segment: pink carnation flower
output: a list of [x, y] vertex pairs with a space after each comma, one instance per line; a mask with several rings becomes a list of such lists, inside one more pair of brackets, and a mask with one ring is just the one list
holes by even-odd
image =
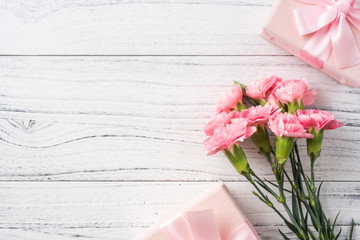
[[310, 105], [314, 102], [316, 97], [316, 93], [315, 89], [308, 90], [308, 85], [305, 79], [300, 80], [289, 80], [278, 82], [276, 86], [273, 90], [268, 99], [269, 102], [274, 105], [278, 105], [277, 102], [278, 100], [282, 104], [290, 103], [294, 103], [296, 100], [300, 104], [301, 100], [304, 105]]
[[297, 117], [291, 114], [287, 113], [279, 113], [272, 115], [269, 119], [269, 127], [274, 133], [276, 135], [279, 137], [286, 136], [284, 137], [305, 138], [313, 138], [313, 135], [308, 133], [300, 121]]
[[345, 125], [344, 123], [340, 123], [340, 121], [335, 119], [333, 115], [331, 113], [314, 109], [309, 109], [305, 111], [299, 109], [296, 113], [297, 117], [307, 130], [311, 131], [311, 128], [315, 128], [316, 132], [322, 129], [326, 130], [335, 129], [341, 127]]
[[232, 111], [230, 112], [223, 112], [215, 114], [205, 126], [204, 129], [205, 134], [209, 136], [213, 135], [215, 129], [223, 125], [226, 125], [230, 123], [233, 118], [235, 118], [239, 117], [240, 113], [237, 111]]
[[243, 95], [242, 89], [240, 85], [237, 84], [231, 88], [219, 101], [216, 107], [216, 111], [219, 113], [225, 111], [227, 112], [233, 109], [236, 109], [237, 105], [238, 102], [242, 103], [242, 99]]
[[230, 124], [223, 125], [215, 129], [212, 136], [205, 140], [204, 144], [207, 151], [209, 151], [208, 155], [212, 155], [222, 150], [226, 149], [230, 149], [234, 144], [238, 142], [243, 142], [247, 138], [251, 136], [256, 131], [256, 127], [249, 127], [246, 120], [241, 118], [237, 118], [232, 120]]
[[282, 79], [274, 75], [269, 78], [264, 78], [259, 80], [255, 82], [255, 84], [246, 88], [246, 95], [254, 99], [266, 100], [266, 99], [277, 83], [282, 81]]
[[268, 104], [267, 104], [263, 106], [259, 105], [260, 106], [254, 106], [247, 109], [242, 110], [239, 117], [247, 119], [249, 125], [262, 125], [268, 122], [269, 120], [270, 115], [277, 109]]

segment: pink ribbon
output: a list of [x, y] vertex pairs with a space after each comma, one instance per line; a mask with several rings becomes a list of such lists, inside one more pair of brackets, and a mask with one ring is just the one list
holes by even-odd
[[[206, 210], [198, 211], [190, 211], [183, 214], [180, 213], [162, 225], [160, 227], [162, 231], [169, 240], [221, 240], [220, 234], [218, 228], [216, 224], [215, 216], [211, 208]], [[246, 220], [246, 222], [242, 224], [228, 237], [223, 240], [260, 240], [250, 224]]]
[[298, 56], [319, 68], [322, 68], [324, 64], [330, 56], [332, 49], [334, 52], [334, 57], [337, 68], [346, 68], [360, 63], [360, 53], [353, 33], [348, 22], [352, 23], [360, 32], [360, 0], [296, 0], [307, 4], [311, 4], [311, 6], [302, 7], [294, 10], [295, 22], [300, 35], [305, 35], [313, 33], [303, 49]]

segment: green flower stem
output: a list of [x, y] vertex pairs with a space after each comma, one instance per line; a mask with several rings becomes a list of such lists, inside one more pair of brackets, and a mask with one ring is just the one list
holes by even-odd
[[[295, 193], [298, 207], [299, 207], [300, 216], [301, 220], [305, 233], [309, 233], [308, 224], [307, 220], [304, 216], [304, 213], [302, 208], [302, 204], [305, 200], [306, 202], [306, 197], [303, 192], [302, 182], [300, 177], [298, 173], [299, 173], [297, 168], [296, 166], [294, 154], [292, 154], [292, 156], [290, 159], [291, 164], [294, 178], [294, 182], [297, 182], [297, 187], [293, 189]], [[308, 234], [307, 237], [309, 237]]]
[[315, 158], [314, 160], [312, 156], [311, 161], [311, 180], [310, 187], [313, 192], [315, 189], [315, 182], [314, 178], [315, 180], [314, 172], [314, 168]]
[[[253, 170], [250, 170], [251, 175], [256, 179], [258, 184], [264, 189], [270, 193], [278, 202], [282, 204], [288, 215], [292, 223], [296, 229], [296, 231], [292, 231], [301, 239], [306, 239], [302, 229], [293, 215], [286, 201], [283, 185], [284, 183], [284, 176], [285, 172], [283, 171], [281, 175], [281, 181], [279, 186], [279, 190], [280, 196], [277, 195], [271, 188], [267, 186], [265, 182], [261, 180], [262, 179], [258, 177]], [[256, 189], [258, 189], [257, 187], [256, 185]], [[271, 205], [273, 206], [272, 202]], [[260, 191], [259, 189], [258, 192]]]
[[309, 178], [306, 177], [300, 161], [297, 144], [295, 147], [295, 151], [297, 155], [298, 161], [299, 169], [304, 180], [308, 194], [310, 206], [305, 200], [304, 204], [310, 214], [315, 228], [318, 233], [319, 239], [324, 240], [332, 240], [336, 238], [331, 238], [331, 235], [336, 235], [333, 233], [334, 229], [330, 229], [330, 220], [326, 216], [322, 208], [319, 198], [319, 189], [317, 194], [314, 184], [314, 188], [311, 188], [311, 184], [314, 183], [314, 173], [313, 169], [315, 160], [310, 162], [312, 162], [311, 167], [312, 176], [309, 184]]
[[[288, 228], [301, 240], [336, 240], [339, 233], [335, 234], [334, 228], [337, 217], [331, 225], [330, 219], [328, 219], [322, 207], [319, 196], [322, 183], [316, 189], [315, 182], [314, 165], [315, 161], [311, 161], [311, 178], [307, 177], [304, 171], [300, 157], [299, 150], [296, 141], [295, 141], [289, 155], [289, 160], [291, 164], [292, 177], [283, 167], [278, 161], [274, 161], [270, 153], [265, 155], [267, 160], [274, 171], [278, 184], [273, 183], [265, 179], [261, 179], [253, 170], [250, 166], [243, 151], [239, 145], [234, 145], [231, 150], [224, 150], [225, 154], [238, 172], [244, 176], [256, 189], [252, 193], [256, 196], [269, 207], [275, 211], [285, 223]], [[280, 212], [266, 194], [273, 197], [281, 204], [286, 212], [286, 214]], [[284, 180], [285, 176], [291, 185], [291, 190], [284, 189]], [[315, 229], [311, 230], [308, 226], [308, 219], [310, 219]], [[292, 198], [287, 200], [285, 192], [291, 194]], [[279, 189], [277, 194], [273, 187]], [[292, 204], [292, 208], [288, 207]], [[281, 235], [287, 239], [285, 235]], [[351, 236], [353, 228], [350, 233]]]
[[279, 197], [271, 188], [267, 186], [265, 182], [263, 182], [263, 180], [257, 176], [253, 170], [250, 170], [251, 175], [255, 177], [256, 178], [259, 185], [271, 194], [272, 194], [278, 201]]
[[[294, 150], [293, 149], [291, 156], [290, 154], [290, 159], [294, 181], [293, 181], [295, 186], [296, 183], [296, 187], [292, 188], [296, 196], [297, 205], [299, 209], [301, 223], [302, 227], [304, 230], [305, 234], [305, 238], [308, 239], [313, 235], [309, 228], [308, 230], [308, 225], [307, 218], [304, 217], [304, 213], [302, 207], [303, 202], [307, 200], [303, 192], [302, 180], [301, 180], [297, 166], [295, 158]], [[295, 145], [297, 147], [296, 142]], [[289, 179], [288, 177], [289, 181], [292, 181]]]
[[[308, 196], [310, 203], [311, 206], [314, 207], [315, 207], [314, 191], [312, 191], [307, 177], [306, 176], [303, 169], [300, 158], [298, 148], [296, 143], [295, 145], [295, 151], [298, 159], [297, 163], [299, 168], [299, 171], [303, 178], [306, 188], [308, 192]], [[317, 213], [316, 211], [315, 213]]]
[[[260, 195], [261, 195], [262, 199], [259, 196], [260, 200], [261, 200], [265, 203], [271, 208], [282, 218], [284, 222], [288, 222], [288, 221], [284, 215], [278, 210], [268, 198], [259, 188], [254, 181], [250, 181], [250, 182], [255, 188]], [[254, 172], [254, 176], [256, 175]]]
[[315, 189], [315, 182], [314, 177], [315, 179], [314, 174], [314, 166], [311, 166], [311, 178], [310, 187], [313, 192]]
[[[302, 166], [300, 157], [298, 147], [296, 141], [294, 144], [294, 148], [295, 154], [293, 158], [293, 165], [294, 169], [292, 170], [296, 172], [296, 175], [299, 181], [298, 182], [300, 192], [304, 194], [304, 190], [303, 183], [301, 179], [301, 173], [299, 171], [300, 167], [302, 170]], [[296, 159], [295, 157], [296, 155]]]
[[280, 199], [278, 201], [281, 203], [286, 203], [286, 200], [284, 192], [283, 188], [284, 190], [283, 184], [284, 186], [284, 171], [282, 168], [280, 175], [279, 191], [280, 195]]
[[297, 235], [299, 239], [305, 239], [305, 235], [304, 235], [303, 231], [298, 222], [295, 218], [286, 201], [283, 185], [284, 185], [284, 175], [285, 170], [283, 168], [280, 176], [282, 177], [280, 179], [281, 181], [279, 185], [280, 200], [279, 201], [283, 206], [291, 220], [293, 224], [297, 229], [298, 232], [295, 234]]
[[[253, 170], [250, 170], [250, 174], [256, 179], [256, 182], [252, 181], [249, 182], [255, 187], [257, 191], [261, 196], [261, 197], [258, 195], [254, 193], [255, 195], [259, 197], [259, 199], [265, 203], [275, 211], [285, 222], [289, 227], [299, 238], [300, 239], [306, 239], [302, 230], [301, 226], [299, 226], [291, 211], [286, 202], [285, 196], [284, 195], [284, 190], [282, 186], [281, 189], [280, 194], [282, 191], [283, 197], [285, 201], [282, 201], [280, 197], [269, 187], [268, 187], [264, 181], [259, 178]], [[291, 221], [291, 223], [277, 210], [273, 204], [268, 198], [259, 188], [256, 184], [256, 183], [260, 185], [261, 187], [267, 191], [276, 199], [282, 204], [286, 211]]]
[[[277, 170], [277, 164], [275, 160], [275, 164], [273, 161], [270, 154], [266, 154], [266, 157], [268, 162], [272, 169], [273, 174], [276, 176], [277, 176], [277, 172], [276, 168]], [[272, 149], [271, 147], [271, 150], [273, 153], [275, 157], [275, 153]]]
[[[287, 203], [284, 191], [286, 191], [286, 189], [284, 189], [284, 175], [287, 174], [283, 167], [278, 165], [278, 161], [273, 162], [270, 155], [266, 156], [269, 158], [268, 161], [272, 167], [274, 175], [276, 176], [277, 182], [278, 183], [277, 187], [279, 190], [279, 197], [276, 193], [271, 194], [278, 200], [278, 202], [282, 204], [293, 224], [296, 228], [298, 232], [293, 232], [301, 239], [307, 239], [307, 234], [304, 234], [303, 229], [297, 220], [296, 220]], [[259, 181], [261, 181], [262, 184], [266, 186], [266, 185], [261, 179], [256, 176], [255, 178]], [[274, 152], [271, 147], [272, 153], [273, 153], [275, 158], [276, 158], [276, 156], [275, 152]], [[287, 190], [287, 191], [291, 193], [292, 192]]]
[[[317, 230], [320, 239], [327, 239], [326, 237], [324, 238], [324, 232], [326, 232], [326, 228], [322, 228], [321, 220], [323, 219], [324, 214], [321, 208], [315, 206], [317, 202], [320, 203], [316, 195], [315, 191], [311, 191], [310, 185], [302, 167], [297, 144], [294, 142], [294, 150], [290, 156], [290, 160], [292, 168], [294, 178], [294, 182], [298, 182], [298, 188], [294, 189], [298, 203], [301, 221], [305, 232], [308, 236], [305, 236], [307, 239], [310, 235], [313, 239], [313, 234], [308, 228], [307, 224], [307, 220], [304, 216], [301, 205], [303, 204], [311, 218], [316, 230]], [[307, 197], [305, 193], [302, 184], [303, 181], [305, 183], [308, 194]], [[307, 200], [309, 200], [309, 205]]]

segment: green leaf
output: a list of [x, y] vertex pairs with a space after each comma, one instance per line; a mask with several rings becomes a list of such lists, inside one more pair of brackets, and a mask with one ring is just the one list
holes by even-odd
[[317, 198], [319, 199], [320, 194], [320, 190], [322, 186], [323, 182], [324, 181], [322, 181], [319, 186], [317, 192]]
[[340, 229], [338, 233], [335, 238], [335, 240], [337, 240], [339, 237], [342, 231], [342, 230], [341, 226]]
[[296, 196], [295, 195], [293, 190], [292, 192], [292, 209], [293, 215], [297, 222], [298, 223], [300, 223], [300, 219], [299, 208], [298, 208]]
[[[279, 188], [279, 185], [276, 184], [272, 182], [265, 178], [264, 179], [265, 181], [277, 188]], [[284, 189], [286, 188], [282, 189], [286, 192], [290, 193], [292, 192], [288, 189]]]
[[309, 229], [308, 233], [312, 239], [313, 240], [317, 240], [311, 231]]
[[266, 204], [266, 202], [259, 194], [254, 191], [251, 192], [263, 202]]
[[315, 215], [314, 214], [312, 209], [308, 207], [310, 206], [308, 204], [307, 207], [307, 214], [310, 214], [310, 218], [314, 227], [318, 226], [318, 221]]
[[327, 223], [327, 236], [330, 237], [331, 237], [332, 234], [331, 229], [331, 224], [330, 219], [329, 217], [326, 223]]
[[349, 240], [352, 240], [353, 233], [354, 227], [354, 219], [352, 219], [352, 222], [350, 231]]
[[340, 211], [339, 211], [334, 220], [333, 224], [332, 225], [331, 232], [334, 233], [335, 225], [337, 221], [338, 217], [340, 213]]
[[300, 233], [296, 227], [295, 226], [285, 219], [283, 219], [285, 223], [291, 231], [295, 233], [297, 236], [301, 234]]
[[282, 232], [280, 229], [278, 229], [280, 233], [285, 240], [291, 240], [283, 233]]

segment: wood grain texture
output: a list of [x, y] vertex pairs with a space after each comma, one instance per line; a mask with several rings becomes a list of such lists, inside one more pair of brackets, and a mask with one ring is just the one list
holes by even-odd
[[[165, 130], [157, 128], [152, 125], [136, 128], [119, 125], [77, 124], [72, 123], [7, 120], [0, 121], [3, 128], [0, 134], [2, 154], [0, 158], [3, 166], [0, 171], [0, 180], [92, 180], [145, 181], [212, 181], [220, 179], [227, 181], [236, 181], [243, 180], [222, 155], [207, 157], [202, 144], [205, 137], [200, 131], [188, 130]], [[323, 149], [323, 154], [317, 164], [316, 172], [318, 180], [333, 181], [358, 181], [359, 172], [357, 155], [358, 151], [356, 141], [348, 140], [346, 136], [351, 134], [353, 138], [360, 136], [356, 127], [347, 127], [340, 131], [327, 134]], [[272, 179], [272, 173], [265, 160], [257, 154], [251, 142], [245, 142], [244, 147], [253, 167], [260, 174]], [[301, 151], [306, 152], [304, 141], [300, 141]], [[307, 158], [304, 154], [305, 165], [308, 170]], [[175, 125], [179, 128], [186, 128], [181, 125]], [[29, 123], [32, 127], [28, 128]]]
[[[194, 118], [201, 118], [205, 121], [214, 111], [214, 105], [227, 88], [231, 87], [233, 80], [241, 81], [245, 84], [250, 84], [262, 77], [277, 73], [286, 79], [306, 77], [311, 87], [319, 89], [315, 107], [333, 111], [336, 116], [345, 120], [353, 126], [359, 126], [359, 89], [351, 89], [343, 86], [297, 59], [291, 56], [263, 56], [213, 57], [204, 57], [4, 57], [0, 58], [0, 76], [1, 80], [0, 111], [2, 117], [10, 117], [14, 116], [35, 118], [39, 116], [43, 119], [62, 120], [103, 123], [120, 123], [123, 116], [130, 125], [129, 117], [141, 119], [146, 117], [156, 120], [171, 119], [176, 122]], [[67, 117], [63, 115], [70, 115], [76, 117]]]
[[252, 1], [218, 0], [196, 0], [134, 1], [113, 0], [69, 1], [64, 0], [48, 1], [12, 1], [0, 0], [0, 54], [33, 55], [47, 55], [51, 54], [64, 55], [224, 55], [287, 55], [284, 51], [268, 43], [259, 37], [261, 26], [271, 7], [271, 1], [263, 0]]
[[[4, 238], [29, 240], [33, 239], [125, 239], [130, 239], [143, 230], [171, 212], [176, 210], [180, 205], [213, 183], [80, 183], [17, 183], [0, 183], [1, 212], [0, 221], [0, 235]], [[227, 183], [229, 189], [261, 236], [263, 240], [272, 239], [278, 239], [277, 228], [286, 229], [283, 225], [281, 220], [274, 216], [272, 210], [255, 200], [250, 192], [251, 186], [247, 183]], [[338, 224], [343, 226], [345, 234], [348, 230], [348, 224], [352, 215], [356, 222], [360, 221], [360, 210], [356, 207], [360, 205], [359, 186], [353, 183], [324, 183], [323, 198], [329, 217], [334, 217], [338, 210], [342, 211]], [[358, 235], [358, 226], [355, 231]]]
[[[251, 187], [238, 176], [223, 156], [206, 157], [202, 144], [204, 137], [202, 128], [213, 112], [218, 99], [235, 79], [249, 85], [255, 80], [275, 73], [286, 78], [306, 77], [312, 87], [317, 88], [318, 96], [314, 107], [331, 111], [347, 124], [346, 128], [326, 133], [322, 156], [316, 169], [317, 180], [324, 180], [323, 200], [330, 217], [334, 217], [339, 209], [342, 213], [338, 223], [344, 228], [343, 234], [347, 233], [351, 216], [355, 218], [355, 240], [360, 240], [360, 173], [358, 159], [360, 152], [360, 90], [343, 86], [258, 36], [262, 25], [271, 8], [271, 0], [96, 0], [12, 1], [0, 0], [0, 165], [0, 240], [130, 239], [215, 181], [224, 180], [263, 240], [279, 239], [278, 228], [286, 229], [274, 213], [258, 202], [250, 193]], [[271, 172], [249, 143], [245, 143], [244, 148], [258, 174], [272, 179]], [[304, 142], [300, 142], [300, 150], [305, 150]]]
[[[332, 181], [359, 181], [359, 172], [358, 163], [360, 131], [359, 125], [360, 109], [359, 89], [350, 89], [342, 86], [296, 59], [289, 56], [272, 57], [105, 57], [65, 57], [0, 57], [0, 77], [2, 85], [0, 89], [0, 107], [1, 119], [0, 146], [3, 154], [0, 158], [4, 167], [0, 171], [0, 180], [97, 180], [138, 181], [215, 181], [219, 179], [227, 181], [237, 181], [241, 179], [222, 155], [207, 158], [202, 143], [205, 138], [202, 128], [214, 110], [214, 106], [217, 100], [235, 79], [249, 84], [263, 75], [258, 72], [267, 74], [276, 73], [288, 78], [294, 76], [293, 68], [303, 68], [301, 76], [307, 77], [310, 85], [318, 89], [318, 98], [314, 107], [333, 111], [336, 117], [346, 122], [347, 126], [339, 130], [326, 132], [322, 157], [316, 169], [319, 180]], [[258, 155], [250, 142], [243, 145], [249, 158], [259, 174], [272, 178], [272, 173], [262, 158]], [[301, 149], [305, 150], [304, 141], [300, 141]]]

